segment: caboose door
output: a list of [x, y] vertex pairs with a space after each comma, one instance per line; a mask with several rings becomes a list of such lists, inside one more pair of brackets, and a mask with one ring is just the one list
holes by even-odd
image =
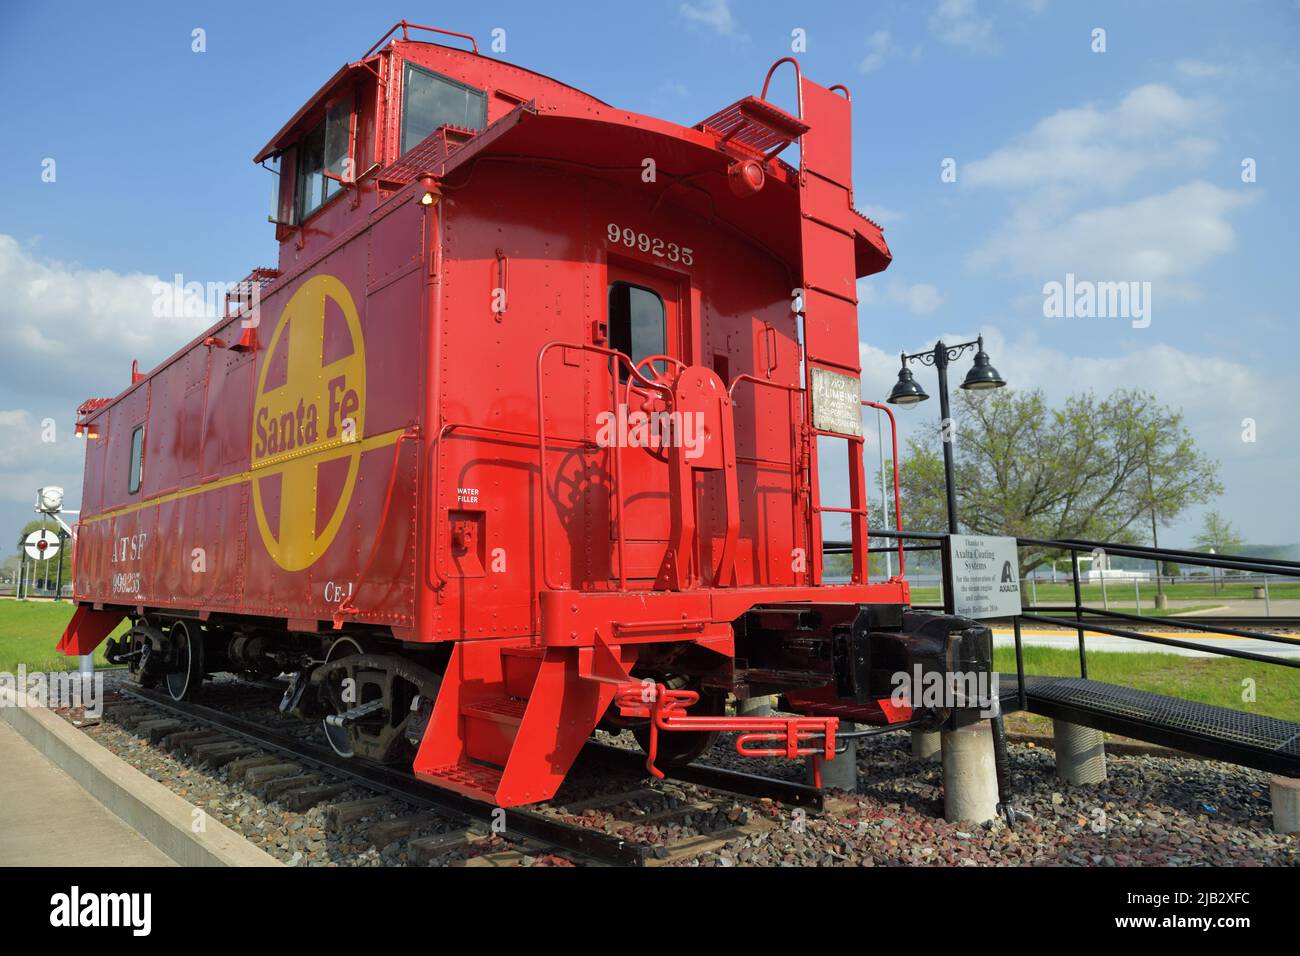
[[[611, 578], [620, 577], [618, 538], [621, 529], [627, 578], [643, 583], [656, 577], [667, 549], [671, 522], [667, 442], [679, 439], [668, 405], [658, 390], [641, 386], [624, 363], [618, 373], [618, 410], [605, 437], [614, 439], [610, 454], [619, 456], [622, 514], [611, 500]], [[627, 355], [642, 377], [670, 384], [685, 363], [685, 316], [689, 286], [680, 276], [619, 264], [609, 263], [606, 300], [609, 346]]]

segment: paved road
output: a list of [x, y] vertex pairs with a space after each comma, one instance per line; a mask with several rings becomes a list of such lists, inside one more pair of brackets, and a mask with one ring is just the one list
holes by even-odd
[[[1157, 624], [1144, 630], [1154, 636], [1163, 636], [1186, 641], [1210, 648], [1219, 647], [1289, 658], [1300, 658], [1300, 646], [1279, 644], [1227, 635], [1198, 635], [1159, 629]], [[1211, 657], [1220, 656], [1209, 650], [1204, 651], [1166, 646], [1109, 635], [1087, 634], [1085, 639], [1087, 651], [1146, 652], [1159, 652], [1192, 657]], [[1077, 649], [1077, 634], [1073, 631], [1042, 631], [1022, 629], [1022, 640], [1025, 647], [1056, 647]], [[995, 646], [1015, 646], [1011, 629], [996, 628], [994, 632]]]
[[[1203, 601], [1187, 600], [1171, 600], [1169, 603], [1172, 608], [1214, 604], [1214, 607], [1187, 613], [1187, 618], [1202, 615], [1218, 617], [1229, 616], [1265, 616], [1266, 610], [1264, 600], [1239, 599], [1216, 601], [1208, 599]], [[1267, 612], [1273, 616], [1286, 617], [1300, 617], [1300, 599], [1271, 599]], [[1117, 609], [1123, 609], [1121, 605], [1116, 604]]]

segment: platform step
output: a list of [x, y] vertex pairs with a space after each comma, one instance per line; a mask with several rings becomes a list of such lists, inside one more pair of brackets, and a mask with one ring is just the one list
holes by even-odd
[[[1300, 723], [1080, 678], [1026, 676], [1027, 707], [1031, 712], [1196, 754], [1286, 776], [1300, 776]], [[1002, 674], [1000, 682], [1002, 692], [1017, 688], [1016, 675]]]
[[488, 720], [511, 726], [518, 726], [522, 720], [527, 706], [527, 700], [511, 697], [503, 697], [483, 700], [462, 706], [461, 715]]
[[[836, 717], [844, 721], [873, 725], [884, 725], [891, 722], [875, 702], [860, 704], [852, 702], [841, 703], [788, 701], [783, 698], [780, 709], [807, 716]], [[907, 718], [901, 720], [892, 722], [901, 722]]]
[[466, 761], [462, 761], [455, 764], [416, 772], [420, 778], [430, 783], [481, 801], [493, 802], [504, 771], [503, 768], [494, 767]]

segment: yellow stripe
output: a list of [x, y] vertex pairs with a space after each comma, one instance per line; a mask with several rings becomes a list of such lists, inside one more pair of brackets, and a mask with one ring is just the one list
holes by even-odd
[[402, 427], [352, 443], [331, 442], [326, 445], [259, 462], [248, 471], [210, 481], [171, 493], [161, 495], [82, 519], [81, 524], [88, 524], [133, 513], [142, 509], [171, 502], [199, 494], [224, 488], [252, 480], [256, 471], [258, 477], [266, 477], [265, 469], [272, 465], [303, 456], [317, 456], [340, 457], [339, 448], [355, 443], [359, 454], [393, 444], [407, 430]]

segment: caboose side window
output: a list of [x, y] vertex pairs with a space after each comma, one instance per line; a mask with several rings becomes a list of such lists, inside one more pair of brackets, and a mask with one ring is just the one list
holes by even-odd
[[[635, 363], [650, 355], [665, 354], [667, 337], [665, 308], [662, 298], [653, 290], [617, 280], [609, 285], [609, 339], [611, 347], [629, 356]], [[625, 367], [619, 377], [625, 381], [628, 375]]]
[[351, 167], [352, 100], [350, 96], [337, 103], [329, 109], [324, 120], [307, 134], [299, 144], [299, 164], [296, 182], [298, 222], [302, 222], [327, 201], [343, 189], [343, 184], [354, 179], [354, 171]]
[[448, 124], [480, 131], [486, 124], [486, 95], [481, 91], [407, 62], [405, 66], [403, 85], [403, 106], [401, 136], [401, 153], [405, 153], [441, 126]]
[[135, 494], [139, 492], [141, 487], [142, 477], [143, 434], [144, 425], [139, 425], [132, 431], [128, 480], [128, 494]]

